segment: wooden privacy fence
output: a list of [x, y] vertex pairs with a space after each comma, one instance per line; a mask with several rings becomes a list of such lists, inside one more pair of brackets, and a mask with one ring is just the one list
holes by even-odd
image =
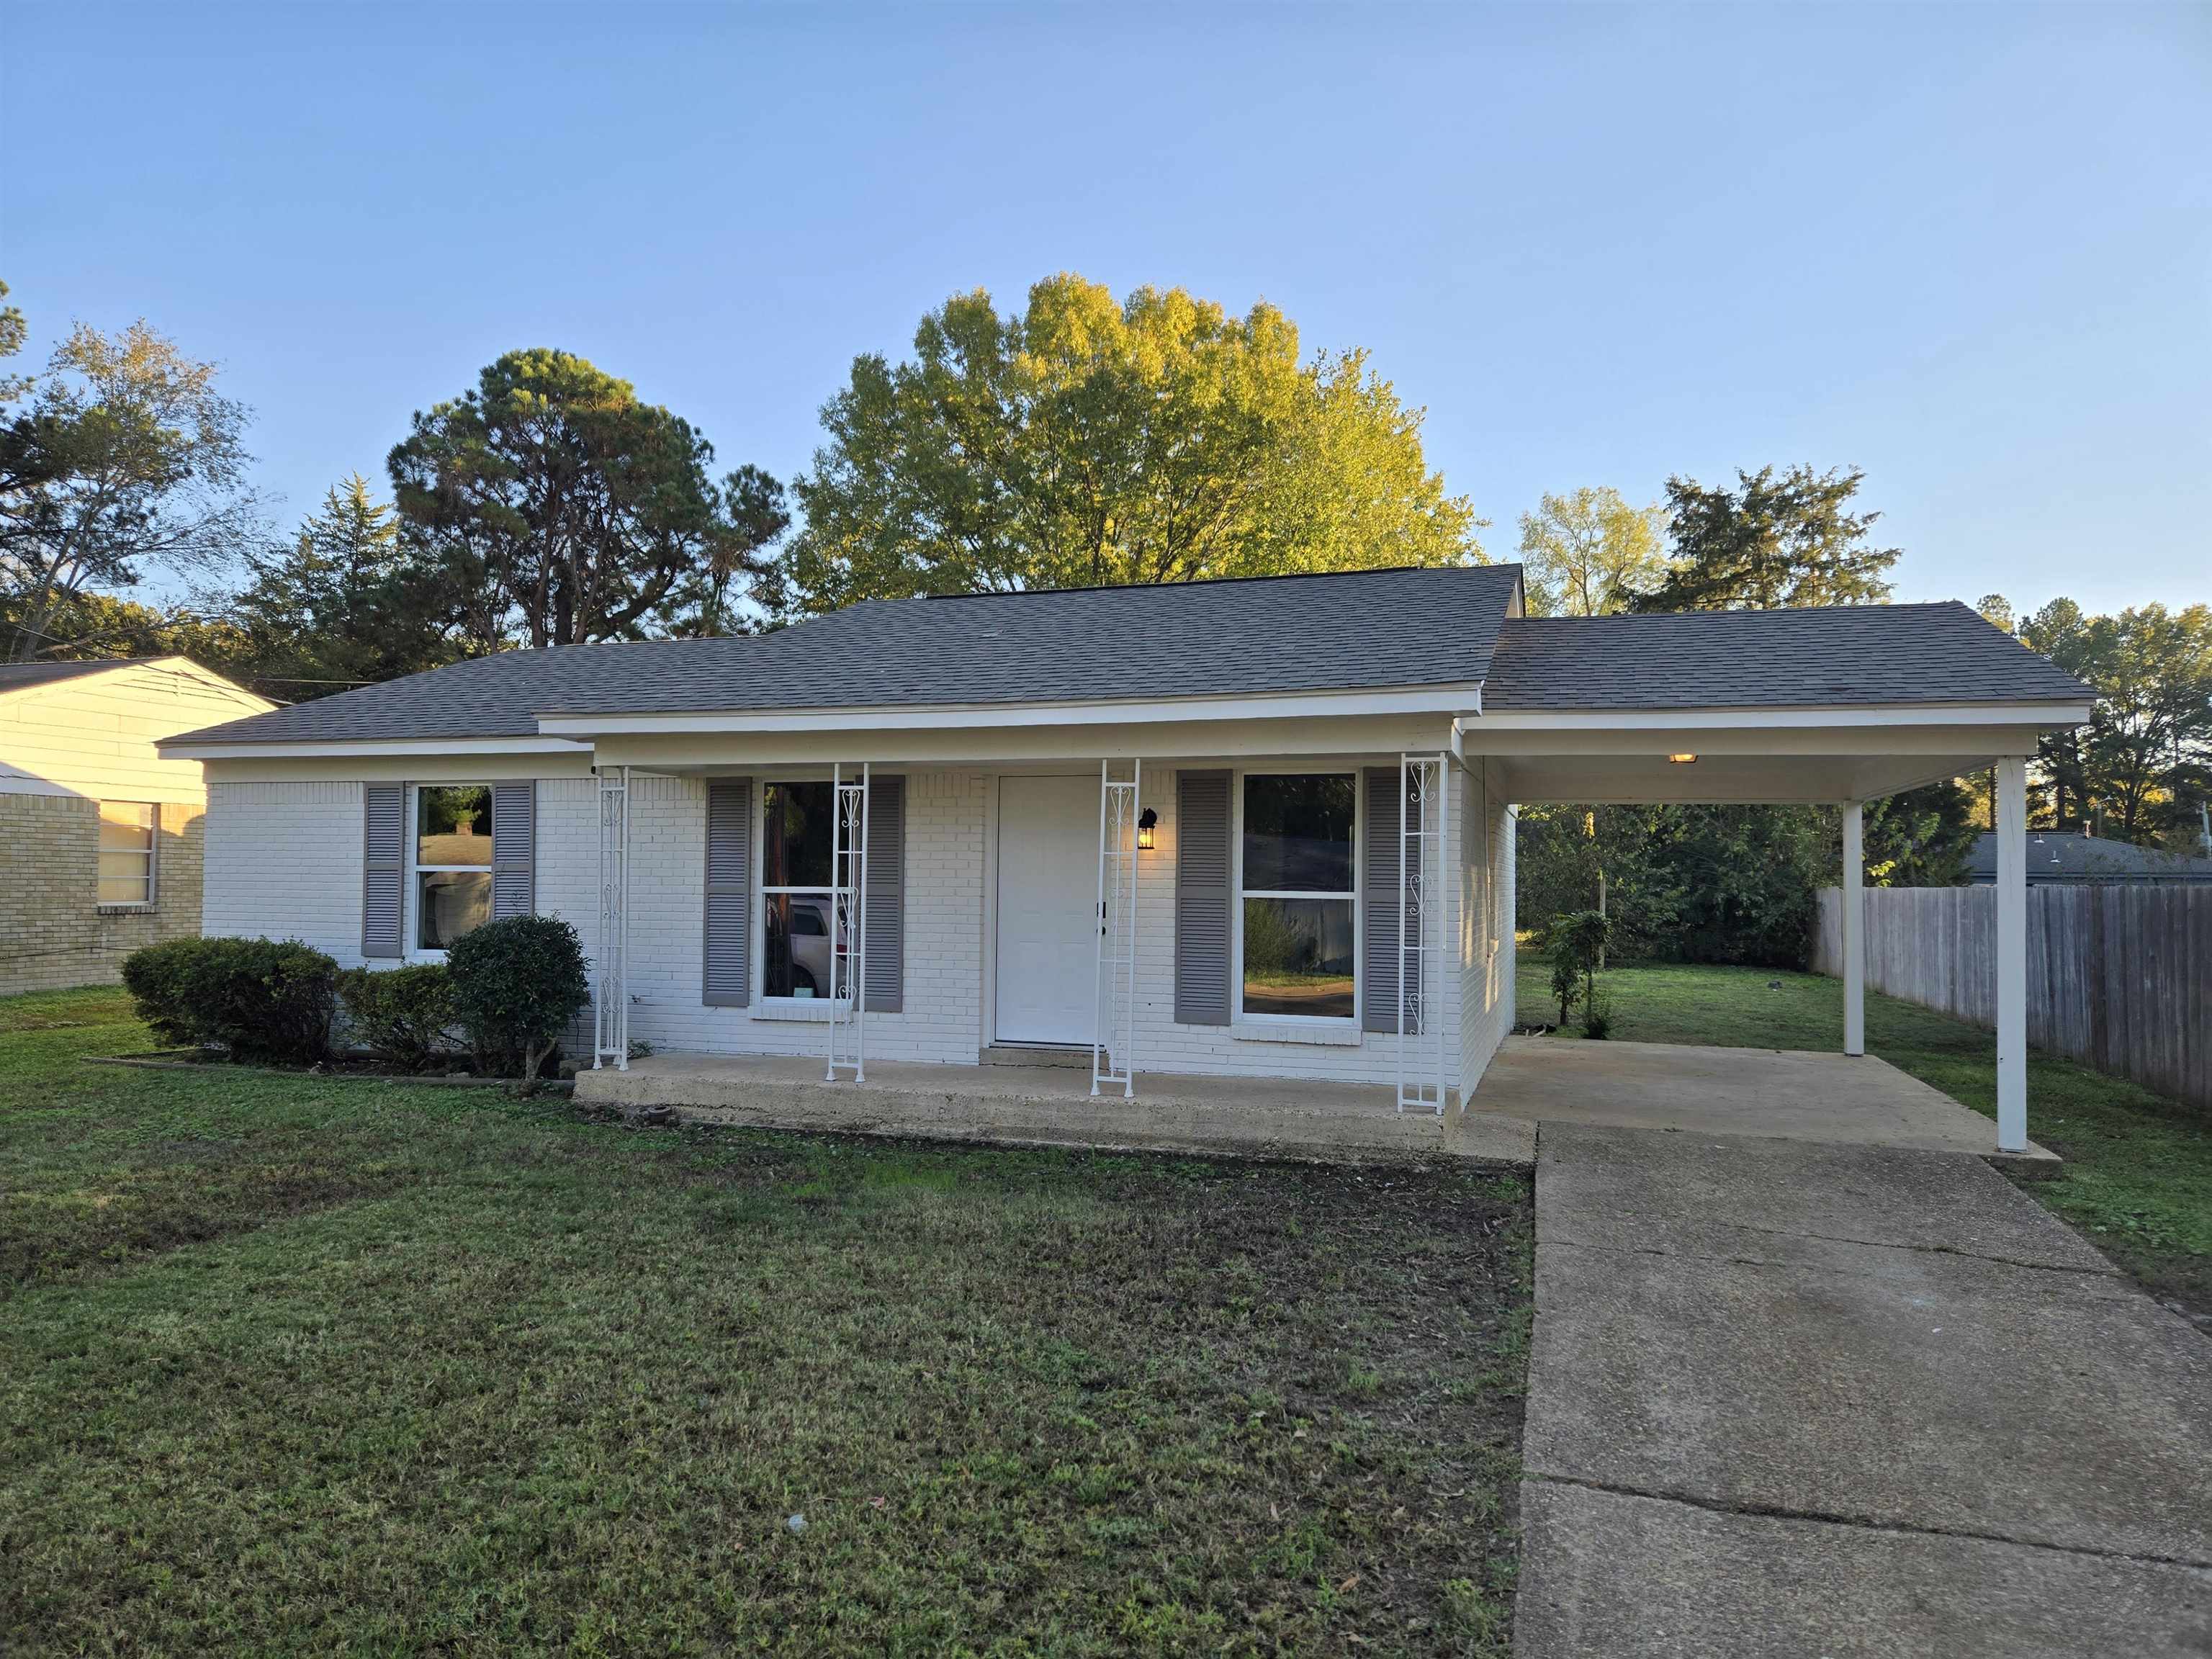
[[[2040, 884], [2027, 889], [2027, 1013], [2029, 1043], [2136, 1081], [2201, 1109], [2212, 1110], [2212, 886], [2087, 884]], [[1991, 1029], [1995, 1025], [1996, 888], [1868, 888], [1864, 898], [1867, 983], [1875, 988]], [[1843, 965], [1840, 889], [1822, 889], [1813, 966], [1820, 973], [1839, 975]]]

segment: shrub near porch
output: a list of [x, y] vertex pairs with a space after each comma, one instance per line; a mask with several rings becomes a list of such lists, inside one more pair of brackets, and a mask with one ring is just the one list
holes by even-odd
[[1384, 1172], [898, 1146], [712, 1131], [631, 1132], [550, 1105], [393, 1084], [84, 1067], [76, 1057], [144, 1046], [117, 993], [0, 1002], [1, 1297], [0, 1650], [870, 1652], [1505, 1652], [1530, 1246], [1526, 1183], [1456, 1169]]

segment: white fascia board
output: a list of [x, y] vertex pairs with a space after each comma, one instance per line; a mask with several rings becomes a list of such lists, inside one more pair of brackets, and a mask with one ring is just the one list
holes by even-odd
[[588, 746], [563, 738], [513, 737], [507, 738], [305, 742], [216, 742], [162, 741], [156, 747], [164, 758], [206, 761], [434, 756], [502, 756], [525, 754], [574, 755]]
[[768, 710], [691, 714], [549, 714], [538, 718], [541, 732], [582, 738], [603, 735], [869, 732], [1146, 724], [1215, 720], [1306, 719], [1320, 717], [1466, 713], [1480, 708], [1480, 683], [1472, 682], [1450, 686], [1377, 691], [1314, 693], [1261, 697], [1152, 699], [1070, 703], [922, 706], [782, 711]]
[[1683, 708], [1618, 710], [1509, 711], [1483, 715], [1471, 729], [1478, 738], [1482, 732], [1746, 730], [1787, 730], [1849, 727], [2013, 726], [2067, 727], [2087, 723], [2092, 711], [2087, 703], [1930, 704], [1738, 708]]

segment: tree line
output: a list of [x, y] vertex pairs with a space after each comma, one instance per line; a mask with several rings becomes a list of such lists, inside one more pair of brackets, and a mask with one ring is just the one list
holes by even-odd
[[[507, 353], [458, 396], [417, 412], [386, 459], [384, 488], [351, 474], [284, 539], [247, 482], [246, 410], [217, 390], [215, 370], [141, 322], [112, 337], [80, 325], [41, 373], [0, 385], [0, 629], [10, 659], [180, 652], [294, 700], [506, 648], [750, 631], [874, 597], [1480, 561], [1479, 520], [1425, 462], [1420, 420], [1358, 352], [1302, 355], [1296, 327], [1265, 303], [1238, 317], [1180, 290], [1139, 289], [1118, 304], [1105, 288], [1066, 274], [1035, 285], [1020, 311], [1003, 315], [984, 293], [957, 295], [922, 319], [909, 360], [863, 355], [822, 412], [826, 441], [788, 485], [753, 465], [719, 471], [711, 443], [690, 424], [580, 357], [550, 349]], [[156, 607], [122, 597], [154, 575], [189, 583], [189, 598]], [[27, 331], [19, 309], [6, 308], [0, 356], [19, 352]]]
[[[248, 410], [218, 387], [216, 372], [141, 321], [112, 336], [79, 323], [39, 373], [0, 374], [0, 644], [10, 659], [182, 653], [278, 697], [297, 700], [503, 649], [756, 630], [867, 599], [1485, 561], [1482, 518], [1426, 464], [1421, 421], [1360, 351], [1305, 353], [1293, 323], [1264, 302], [1238, 316], [1179, 289], [1127, 295], [1062, 273], [1005, 311], [981, 291], [955, 296], [922, 318], [906, 357], [863, 353], [822, 410], [823, 441], [787, 483], [750, 465], [722, 469], [702, 432], [582, 357], [551, 349], [506, 353], [457, 395], [413, 414], [377, 481], [349, 474], [285, 537], [249, 480]], [[1547, 495], [1518, 526], [1531, 611], [1565, 614], [1882, 602], [1902, 550], [1878, 540], [1856, 468], [1742, 470], [1726, 485], [1670, 477], [1663, 501], [1637, 507], [1611, 488]], [[2019, 622], [1994, 598], [1984, 612], [2099, 689], [2098, 719], [2085, 732], [2046, 743], [2037, 769], [2038, 820], [2146, 840], [2177, 834], [2212, 781], [2212, 612], [2151, 606], [2097, 618], [2062, 599]], [[1747, 809], [1533, 810], [1534, 883], [1555, 848], [1563, 878], [1605, 860], [1623, 903], [1692, 934], [1703, 872], [1825, 862], [1832, 827], [1808, 818], [1788, 834]], [[1948, 880], [1982, 808], [1972, 780], [1885, 802], [1869, 827], [1873, 879]], [[0, 305], [0, 368], [27, 336], [19, 309]], [[155, 576], [187, 595], [153, 605], [127, 597]], [[1628, 867], [1670, 849], [1641, 902]]]

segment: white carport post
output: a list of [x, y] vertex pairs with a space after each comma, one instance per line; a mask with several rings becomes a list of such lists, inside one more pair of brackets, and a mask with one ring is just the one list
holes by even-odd
[[2026, 895], [2026, 757], [2008, 756], [1996, 763], [1996, 1087], [1997, 1142], [2000, 1152], [2023, 1152], [2027, 1150], [2026, 998], [2027, 915]]
[[1843, 817], [1843, 867], [1840, 901], [1844, 1006], [1844, 1053], [1851, 1057], [1865, 1054], [1864, 1031], [1865, 951], [1863, 884], [1863, 803], [1855, 800], [1845, 803]]

